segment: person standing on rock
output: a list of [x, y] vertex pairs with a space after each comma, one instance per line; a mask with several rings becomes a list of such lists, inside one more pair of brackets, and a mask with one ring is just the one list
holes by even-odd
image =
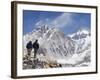
[[36, 40], [33, 44], [34, 52], [34, 58], [36, 58], [36, 55], [39, 48], [39, 44], [37, 38]]
[[28, 55], [29, 57], [31, 55], [32, 47], [32, 41], [29, 41], [26, 46]]

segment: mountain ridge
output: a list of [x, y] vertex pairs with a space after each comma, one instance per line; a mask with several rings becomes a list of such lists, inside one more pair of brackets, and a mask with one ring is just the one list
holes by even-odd
[[[43, 26], [35, 30], [30, 33], [25, 35], [23, 41], [24, 39], [24, 53], [26, 56], [27, 52], [26, 47], [25, 47], [27, 43], [27, 42], [31, 40], [33, 42], [37, 39], [38, 39], [40, 46], [39, 50], [38, 51], [38, 55], [41, 54], [46, 55], [57, 61], [61, 63], [59, 60], [63, 59], [65, 59], [61, 61], [65, 61], [65, 64], [68, 63], [72, 64], [73, 61], [75, 65], [77, 63], [77, 59], [79, 57], [81, 57], [82, 59], [81, 59], [79, 58], [80, 61], [78, 61], [79, 63], [82, 60], [83, 60], [84, 57], [88, 56], [87, 55], [90, 56], [90, 51], [91, 44], [90, 37], [90, 32], [89, 32], [85, 30], [79, 30], [78, 32], [74, 33], [73, 37], [71, 34], [71, 36], [67, 35], [67, 38], [65, 34], [58, 29], [53, 27], [52, 28], [48, 28], [48, 27]], [[81, 38], [75, 38], [75, 36], [80, 36], [78, 37], [82, 36]], [[84, 34], [86, 36], [83, 36]], [[77, 56], [77, 57], [75, 56], [76, 54]], [[90, 59], [90, 57], [89, 57], [89, 61]], [[86, 53], [88, 52], [89, 52], [89, 53]], [[74, 55], [74, 59], [73, 57]]]

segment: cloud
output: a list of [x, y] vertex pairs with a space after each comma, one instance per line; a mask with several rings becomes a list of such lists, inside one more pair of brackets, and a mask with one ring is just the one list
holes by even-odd
[[58, 27], [61, 28], [59, 27], [64, 27], [72, 23], [72, 14], [68, 13], [64, 13], [62, 14], [53, 20], [51, 23], [52, 26]]
[[[43, 19], [37, 22], [35, 25], [36, 26], [48, 25], [50, 27], [56, 27], [61, 28], [65, 27], [70, 24], [72, 23], [72, 14], [68, 13], [62, 13], [62, 14], [54, 19], [48, 19], [50, 18]], [[49, 15], [48, 14], [48, 16], [49, 16]]]
[[36, 26], [48, 25], [50, 24], [48, 23], [52, 21], [47, 18], [45, 19], [43, 19], [37, 22], [35, 25]]
[[41, 26], [39, 25], [44, 24], [42, 20], [38, 21], [35, 25], [36, 26]]

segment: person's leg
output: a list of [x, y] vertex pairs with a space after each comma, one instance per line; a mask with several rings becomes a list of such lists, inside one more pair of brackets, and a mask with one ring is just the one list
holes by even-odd
[[27, 49], [27, 58], [29, 59], [30, 58], [32, 49]]
[[37, 50], [34, 50], [34, 58], [36, 58], [36, 56]]
[[32, 55], [31, 54], [31, 49], [28, 49], [28, 56]]
[[34, 68], [36, 68], [36, 63], [37, 65], [36, 61], [35, 57], [36, 59], [36, 52], [37, 52], [34, 48], [34, 58], [32, 68], [36, 69]]

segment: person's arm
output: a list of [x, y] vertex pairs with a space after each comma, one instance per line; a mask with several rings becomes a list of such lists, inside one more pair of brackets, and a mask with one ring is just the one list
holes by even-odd
[[27, 43], [26, 48], [28, 48], [28, 44]]
[[37, 47], [38, 47], [39, 50], [39, 43]]
[[32, 46], [34, 48], [35, 47], [34, 44], [34, 42]]

